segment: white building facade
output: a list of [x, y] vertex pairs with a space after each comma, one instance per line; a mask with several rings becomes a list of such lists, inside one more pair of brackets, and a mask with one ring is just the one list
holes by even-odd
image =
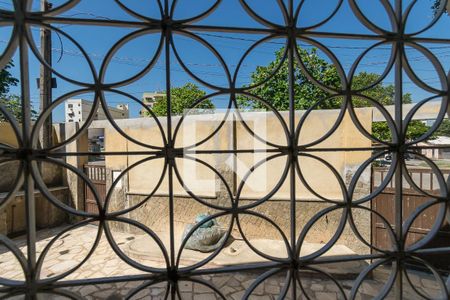
[[[161, 100], [166, 97], [166, 93], [162, 92], [145, 92], [142, 97], [142, 101], [147, 108], [151, 110], [156, 102], [159, 100]], [[143, 108], [142, 108], [140, 112], [139, 111], [140, 116], [146, 116], [148, 112], [147, 109]]]
[[[81, 99], [68, 99], [65, 103], [65, 122], [84, 122], [88, 117], [93, 107], [93, 102], [87, 100]], [[113, 119], [129, 119], [129, 110], [128, 105], [124, 104], [120, 104], [115, 107], [108, 107], [108, 110], [111, 115]], [[101, 106], [95, 113], [94, 120], [101, 120], [106, 119], [106, 114]]]
[[442, 136], [438, 136], [437, 138], [420, 143], [419, 142], [419, 146], [424, 146], [439, 147], [440, 145], [440, 148], [427, 149], [423, 149], [422, 148], [421, 153], [427, 157], [433, 160], [441, 159], [445, 159], [449, 160], [450, 158], [450, 137]]

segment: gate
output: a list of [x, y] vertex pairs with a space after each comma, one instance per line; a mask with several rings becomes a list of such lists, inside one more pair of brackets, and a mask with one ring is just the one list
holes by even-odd
[[[419, 216], [410, 228], [407, 235], [406, 244], [408, 246], [418, 242], [426, 236], [432, 229], [439, 211], [439, 207], [434, 205], [419, 215]], [[372, 201], [372, 209], [384, 217], [389, 223], [392, 228], [395, 228], [395, 219], [393, 207], [395, 200], [395, 184], [391, 180], [381, 193], [378, 194]], [[403, 219], [407, 219], [411, 215], [422, 205], [430, 201], [430, 197], [422, 193], [408, 183], [404, 181], [402, 190], [403, 210]], [[408, 168], [409, 175], [421, 190], [437, 197], [439, 188], [437, 177], [430, 168]], [[372, 244], [379, 249], [389, 249], [392, 243], [388, 234], [386, 225], [379, 216], [374, 215], [372, 218]], [[450, 227], [448, 221], [444, 221], [436, 235], [425, 247], [429, 248], [450, 247]], [[442, 270], [446, 271], [450, 270], [450, 258], [448, 254], [441, 255], [425, 256], [427, 260], [432, 262]], [[381, 185], [388, 172], [388, 168], [374, 167], [372, 173], [372, 191]], [[450, 173], [450, 169], [443, 169], [441, 172], [446, 180]]]
[[[106, 194], [106, 169], [105, 165], [100, 164], [96, 164], [90, 163], [92, 164], [86, 164], [84, 167], [85, 174], [88, 176], [98, 194], [100, 202], [103, 206]], [[85, 182], [85, 189], [84, 187], [85, 195], [85, 212], [91, 213], [98, 214], [98, 208], [93, 191], [92, 191]]]

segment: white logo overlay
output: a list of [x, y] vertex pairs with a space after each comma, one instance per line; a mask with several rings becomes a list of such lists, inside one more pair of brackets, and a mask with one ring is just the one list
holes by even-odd
[[[220, 180], [215, 173], [203, 164], [195, 160], [202, 160], [226, 179], [231, 179], [226, 175], [228, 171], [235, 176], [237, 185], [245, 180], [245, 188], [256, 194], [267, 191], [267, 165], [265, 161], [267, 157], [267, 113], [266, 111], [243, 111], [220, 109], [198, 109], [194, 111], [190, 110], [185, 112], [182, 128], [182, 145], [184, 149], [184, 157], [182, 165], [183, 182], [186, 190], [207, 195], [220, 190]], [[258, 176], [252, 176], [253, 172], [258, 172]], [[233, 182], [227, 182], [231, 189]]]

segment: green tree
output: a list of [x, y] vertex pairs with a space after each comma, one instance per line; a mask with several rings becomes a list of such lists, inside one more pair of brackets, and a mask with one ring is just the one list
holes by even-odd
[[[21, 122], [23, 116], [23, 112], [21, 104], [21, 100], [19, 96], [15, 95], [9, 94], [11, 86], [17, 86], [19, 81], [10, 73], [10, 69], [14, 66], [13, 62], [9, 62], [0, 72], [0, 105], [6, 108], [7, 111], [13, 115], [18, 122]], [[7, 121], [6, 117], [0, 112], [0, 122], [4, 122]], [[32, 119], [36, 119], [37, 112], [32, 109], [31, 112]]]
[[[177, 115], [183, 114], [186, 109], [193, 108], [195, 102], [202, 98], [206, 95], [206, 92], [202, 90], [196, 85], [192, 83], [187, 83], [180, 87], [176, 87], [171, 89], [171, 100], [172, 114]], [[167, 116], [167, 99], [168, 98], [164, 97], [157, 101], [156, 101], [152, 109], [156, 116]], [[202, 102], [194, 107], [194, 109], [214, 109], [214, 105], [208, 98]]]
[[[23, 111], [21, 105], [21, 100], [19, 96], [15, 95], [5, 95], [7, 96], [2, 96], [0, 99], [0, 104], [4, 106], [8, 112], [12, 114], [18, 122], [21, 122], [23, 115]], [[7, 120], [0, 112], [0, 121], [7, 121]], [[32, 112], [33, 117], [36, 113], [37, 112], [32, 111]]]
[[450, 137], [450, 120], [448, 119], [444, 119], [438, 128], [435, 132], [434, 134], [437, 136], [443, 136]]
[[[393, 84], [385, 85], [380, 83], [369, 89], [362, 92], [361, 94], [376, 100], [378, 102], [383, 105], [394, 105], [395, 89]], [[365, 72], [359, 72], [354, 78], [352, 84], [352, 89], [357, 90], [367, 87], [374, 83], [378, 80], [379, 76], [378, 74]], [[370, 102], [362, 98], [355, 97], [352, 101], [355, 107], [367, 107], [372, 106]], [[412, 102], [411, 93], [407, 93], [403, 95], [402, 101], [405, 105]]]
[[[289, 93], [288, 74], [288, 64], [286, 60], [280, 68], [271, 78], [267, 83], [253, 89], [252, 93], [267, 101], [278, 110], [288, 110], [289, 106], [288, 97]], [[295, 97], [295, 109], [300, 110], [307, 109], [320, 100], [327, 98], [329, 94], [312, 83], [307, 78], [296, 63], [294, 77], [295, 83], [294, 87]], [[318, 56], [315, 48], [311, 52], [301, 49], [301, 55], [304, 61], [306, 68], [313, 74], [314, 78], [331, 87], [338, 87], [340, 84], [340, 80], [335, 68], [331, 68], [329, 64]], [[255, 71], [251, 74], [251, 86], [264, 81], [273, 73], [280, 64], [284, 50], [283, 48], [276, 52], [276, 58], [266, 66], [258, 66]], [[239, 97], [238, 102], [241, 107], [256, 109], [267, 109], [266, 105], [259, 101], [254, 101], [244, 97]], [[340, 101], [336, 98], [334, 103], [330, 100], [319, 105], [317, 109], [335, 108]]]
[[[336, 97], [330, 99], [330, 94], [319, 87], [308, 79], [300, 68], [297, 62], [295, 62], [294, 83], [294, 101], [296, 110], [305, 110], [320, 102], [315, 109], [336, 109], [340, 107], [342, 103], [342, 98]], [[251, 93], [260, 97], [269, 103], [278, 110], [288, 110], [289, 106], [288, 64], [285, 60], [281, 65], [280, 69], [264, 84], [252, 89]], [[321, 58], [317, 53], [317, 49], [313, 49], [309, 51], [301, 48], [299, 51], [303, 64], [314, 79], [331, 88], [339, 89], [341, 86], [339, 75], [335, 66]], [[360, 94], [374, 99], [382, 105], [390, 105], [394, 104], [395, 98], [395, 89], [394, 85], [386, 85], [379, 83], [369, 89], [365, 90]], [[251, 76], [251, 85], [255, 85], [267, 79], [276, 69], [280, 64], [284, 50], [285, 49], [281, 49], [276, 52], [276, 59], [266, 66], [258, 66]], [[365, 72], [361, 72], [354, 76], [352, 83], [352, 90], [360, 90], [368, 87], [374, 84], [380, 78], [378, 74]], [[254, 100], [247, 97], [240, 96], [238, 102], [241, 108], [264, 109], [269, 109], [263, 102]], [[374, 136], [379, 137], [383, 136], [387, 137], [390, 133], [387, 126], [381, 126], [377, 124], [373, 126]], [[415, 132], [410, 132], [408, 136], [420, 136], [427, 131], [428, 127], [415, 124], [408, 129]], [[372, 105], [365, 97], [353, 97], [352, 101], [353, 107], [367, 107]], [[408, 93], [403, 96], [402, 103], [412, 103], [411, 94]]]
[[[297, 62], [294, 63], [295, 69], [294, 76], [295, 110], [304, 110], [308, 109], [318, 102], [324, 100], [321, 104], [317, 105], [317, 109], [335, 109], [340, 107], [342, 99], [335, 98], [324, 101], [331, 96], [330, 94], [319, 87], [309, 80], [299, 66]], [[289, 106], [288, 97], [289, 93], [288, 76], [288, 64], [285, 60], [279, 69], [271, 78], [268, 82], [253, 89], [252, 93], [267, 101], [278, 110], [288, 110]], [[337, 89], [341, 87], [341, 83], [337, 70], [334, 65], [327, 62], [319, 56], [316, 49], [308, 50], [300, 48], [300, 56], [306, 69], [309, 71], [312, 77], [326, 86]], [[394, 101], [395, 89], [393, 85], [384, 85], [380, 83], [360, 94], [373, 98], [383, 105], [392, 105]], [[281, 49], [276, 52], [276, 59], [267, 66], [258, 66], [251, 76], [252, 85], [262, 82], [273, 73], [280, 64], [284, 50], [285, 49]], [[373, 73], [362, 72], [353, 77], [352, 90], [359, 90], [369, 86], [376, 82], [380, 75]], [[242, 107], [257, 109], [267, 109], [266, 105], [259, 101], [254, 101], [244, 97], [240, 97], [239, 102]], [[354, 107], [364, 107], [371, 106], [369, 102], [363, 98], [355, 96], [352, 100]], [[403, 98], [403, 103], [411, 103], [411, 94], [405, 94]]]
[[[0, 103], [7, 111], [13, 115], [18, 122], [22, 121], [23, 111], [21, 105], [21, 101], [20, 96], [9, 94], [11, 86], [17, 86], [19, 80], [12, 76], [10, 69], [15, 65], [10, 61], [0, 72]], [[7, 121], [6, 117], [0, 112], [0, 122], [4, 122]], [[31, 112], [33, 119], [34, 119], [37, 113], [33, 109]]]
[[0, 72], [0, 96], [1, 98], [5, 97], [5, 95], [9, 93], [11, 85], [12, 86], [16, 86], [18, 82], [18, 79], [14, 78], [10, 72], [9, 70], [14, 66], [12, 62], [9, 62]]
[[[434, 16], [436, 16], [436, 15], [440, 9], [441, 8], [441, 4], [445, 3], [444, 2], [440, 0], [433, 0], [433, 4], [432, 4], [431, 8], [433, 11]], [[447, 13], [448, 15], [448, 11], [444, 11]]]
[[[429, 130], [429, 127], [420, 120], [413, 120], [408, 124], [408, 129], [406, 133], [406, 140], [414, 140], [420, 137]], [[387, 122], [373, 122], [372, 127], [373, 135], [377, 138], [384, 141], [391, 141], [391, 133], [389, 128]], [[436, 136], [436, 133], [435, 133], [428, 138], [433, 140]]]

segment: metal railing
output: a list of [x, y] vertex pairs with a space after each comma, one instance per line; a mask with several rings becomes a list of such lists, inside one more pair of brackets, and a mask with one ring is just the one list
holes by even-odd
[[[422, 194], [423, 191], [426, 191], [430, 193], [439, 193], [441, 186], [438, 181], [443, 179], [443, 180], [447, 181], [450, 174], [450, 169], [441, 169], [439, 174], [435, 174], [431, 168], [427, 168], [407, 167], [408, 179], [403, 181], [403, 191], [409, 193]], [[376, 188], [380, 186], [384, 182], [389, 171], [389, 168], [379, 167], [373, 167], [373, 187]], [[384, 191], [389, 191], [390, 192], [395, 191], [395, 184], [392, 180], [385, 186]]]
[[[380, 1], [390, 21], [390, 28], [385, 28], [373, 22], [361, 5], [364, 1], [348, 0], [352, 13], [370, 33], [354, 33], [321, 31], [322, 26], [331, 20], [340, 10], [344, 1], [338, 0], [330, 13], [312, 26], [301, 27], [303, 1], [276, 1], [284, 23], [277, 23], [263, 17], [245, 0], [238, 0], [246, 12], [259, 26], [254, 28], [199, 24], [226, 1], [217, 0], [205, 11], [185, 19], [175, 19], [178, 1], [156, 0], [159, 18], [147, 17], [129, 7], [121, 0], [114, 0], [133, 20], [69, 17], [64, 14], [81, 1], [70, 0], [46, 12], [32, 11], [32, 0], [12, 0], [14, 10], [0, 9], [0, 25], [13, 26], [12, 34], [1, 56], [0, 63], [4, 67], [17, 52], [19, 60], [22, 109], [22, 120], [16, 120], [4, 105], [0, 105], [0, 111], [14, 127], [20, 147], [4, 149], [0, 152], [1, 164], [13, 160], [21, 162], [19, 175], [9, 194], [0, 204], [3, 208], [23, 185], [26, 196], [27, 245], [26, 256], [6, 236], [0, 236], [0, 242], [14, 254], [23, 269], [25, 281], [7, 280], [0, 277], [0, 291], [7, 296], [23, 294], [32, 300], [40, 293], [55, 293], [70, 298], [81, 298], [73, 293], [65, 292], [64, 288], [82, 285], [134, 281], [145, 282], [129, 294], [130, 298], [140, 290], [162, 282], [168, 285], [167, 297], [174, 299], [180, 295], [178, 284], [180, 280], [197, 280], [195, 276], [239, 271], [268, 270], [251, 285], [243, 297], [248, 298], [260, 282], [278, 272], [286, 271], [288, 275], [279, 297], [297, 299], [302, 290], [297, 288], [301, 270], [317, 271], [320, 265], [345, 261], [372, 260], [369, 265], [356, 280], [349, 294], [345, 293], [342, 284], [334, 280], [341, 298], [355, 298], [365, 276], [382, 264], [392, 264], [391, 277], [378, 295], [381, 299], [394, 289], [398, 300], [403, 297], [403, 280], [410, 280], [405, 274], [405, 262], [412, 259], [432, 271], [444, 297], [448, 295], [445, 281], [431, 264], [419, 258], [420, 253], [435, 254], [449, 253], [447, 248], [406, 247], [404, 228], [408, 227], [402, 213], [402, 181], [407, 172], [404, 158], [409, 152], [418, 155], [430, 166], [436, 176], [439, 194], [429, 194], [430, 200], [426, 206], [439, 205], [439, 211], [435, 222], [442, 222], [448, 207], [448, 188], [440, 170], [433, 162], [415, 152], [420, 148], [417, 143], [426, 139], [439, 125], [447, 112], [449, 79], [442, 65], [426, 45], [450, 45], [450, 39], [425, 36], [443, 15], [447, 1], [443, 0], [432, 21], [415, 32], [407, 32], [410, 13], [418, 1]], [[176, 159], [184, 157], [185, 149], [175, 147], [176, 133], [170, 112], [164, 125], [141, 100], [121, 89], [149, 73], [162, 55], [164, 61], [167, 97], [167, 111], [171, 112], [171, 66], [176, 62], [192, 78], [213, 91], [209, 96], [225, 95], [229, 96], [228, 109], [238, 109], [237, 97], [243, 95], [261, 101], [275, 114], [280, 116], [267, 100], [252, 94], [253, 86], [238, 87], [236, 80], [242, 62], [260, 45], [276, 39], [285, 39], [280, 65], [287, 61], [289, 78], [289, 116], [287, 122], [279, 116], [287, 146], [272, 145], [270, 155], [287, 157], [288, 163], [283, 176], [273, 192], [286, 180], [290, 185], [290, 234], [282, 234], [288, 255], [284, 260], [261, 254], [270, 262], [219, 268], [202, 268], [218, 254], [220, 249], [194, 266], [183, 268], [179, 267], [179, 255], [174, 245], [174, 209], [172, 187], [179, 176], [176, 172]], [[109, 192], [103, 205], [86, 175], [58, 158], [86, 154], [60, 151], [87, 130], [99, 107], [108, 107], [105, 92], [125, 96], [143, 107], [158, 124], [164, 144], [162, 147], [143, 143], [124, 133], [107, 110], [103, 110], [114, 128], [126, 138], [147, 149], [135, 154], [164, 161], [168, 178], [170, 211], [169, 222], [171, 244], [167, 248], [157, 239], [157, 235], [147, 228], [147, 232], [160, 246], [166, 264], [166, 268], [152, 268], [139, 265], [118, 251], [108, 222], [139, 223], [127, 218], [128, 211], [112, 213], [108, 212]], [[349, 185], [341, 184], [344, 199], [340, 202], [328, 201], [330, 207], [316, 215], [315, 219], [325, 215], [331, 210], [340, 211], [343, 217], [334, 237], [321, 250], [306, 256], [300, 255], [300, 250], [305, 241], [305, 232], [297, 232], [296, 207], [296, 180], [302, 171], [298, 163], [298, 156], [315, 157], [316, 145], [331, 136], [344, 117], [345, 112], [349, 114], [354, 124], [366, 138], [379, 143], [378, 152], [360, 166]], [[46, 250], [39, 254], [36, 249], [35, 188], [39, 189], [52, 203], [71, 215], [86, 218], [81, 224], [98, 221], [100, 233], [105, 234], [113, 250], [127, 263], [141, 270], [146, 274], [82, 280], [64, 280], [92, 255], [63, 274], [42, 279], [40, 273]], [[323, 254], [334, 245], [347, 224], [358, 234], [351, 212], [357, 209], [369, 210], [366, 205], [393, 180], [395, 189], [395, 229], [391, 230], [394, 240], [393, 250], [370, 255], [324, 258]], [[296, 67], [315, 85], [329, 94], [342, 99], [341, 112], [334, 127], [318, 141], [304, 145], [299, 144], [299, 132], [304, 123], [304, 117], [297, 123], [295, 119], [295, 93], [294, 86]], [[95, 93], [95, 101], [90, 115], [77, 133], [60, 144], [44, 149], [38, 148], [39, 132], [52, 110], [70, 97], [87, 92]], [[38, 165], [43, 161], [54, 163], [75, 173], [86, 182], [94, 192], [99, 213], [83, 212], [61, 204], [48, 191], [41, 177]], [[41, 55], [33, 37], [31, 27], [46, 28], [71, 41], [79, 50], [89, 64], [93, 81], [86, 82], [79, 78], [73, 78], [51, 67]], [[106, 75], [111, 60], [124, 44], [142, 34], [156, 35], [160, 37], [157, 51], [141, 72], [119, 82], [107, 82]], [[41, 113], [36, 123], [32, 124], [30, 91], [31, 87], [29, 53], [60, 78], [79, 88], [55, 99], [49, 107]], [[133, 31], [112, 46], [98, 69], [79, 42], [58, 25], [77, 25], [87, 28], [101, 26], [126, 28]], [[174, 41], [176, 35], [184, 36], [205, 46], [218, 60], [225, 73], [226, 86], [218, 86], [192, 72], [184, 62]], [[212, 31], [230, 34], [264, 36], [253, 43], [232, 72], [218, 50], [205, 40], [199, 33]], [[369, 52], [379, 46], [391, 47], [386, 69], [374, 85], [361, 90], [352, 90], [352, 80], [359, 65]], [[307, 42], [327, 55], [336, 69], [341, 82], [339, 88], [327, 86], [310, 73], [300, 54], [299, 42]], [[363, 98], [382, 112], [391, 130], [392, 141], [379, 141], [359, 123], [352, 100], [356, 97]], [[430, 131], [418, 140], [408, 142], [405, 138], [405, 131], [415, 112], [428, 101], [441, 99], [441, 108]], [[358, 199], [353, 197], [360, 175], [378, 158], [382, 157], [387, 153], [392, 153], [392, 163], [379, 185], [368, 195]], [[331, 49], [320, 42], [324, 37], [341, 40], [356, 39], [373, 42], [354, 61], [347, 73]], [[395, 113], [393, 118], [377, 100], [364, 95], [364, 91], [383, 81], [391, 71], [395, 76]], [[403, 119], [402, 113], [403, 77], [405, 71], [414, 83], [433, 95], [420, 103]], [[415, 73], [406, 54], [406, 47], [413, 48], [430, 61], [439, 80], [439, 87], [430, 86]], [[268, 218], [251, 210], [254, 206], [263, 204], [267, 197], [250, 206], [240, 206], [239, 195], [230, 194], [232, 206], [228, 207], [213, 207], [220, 211], [192, 228], [191, 234], [202, 224], [220, 216], [228, 216], [239, 225], [239, 216], [250, 213], [261, 218]], [[371, 149], [347, 148], [327, 148], [320, 151], [370, 151]], [[201, 151], [203, 155], [219, 155], [230, 150], [210, 149]], [[440, 229], [436, 225], [423, 240], [430, 240]], [[222, 298], [222, 293], [209, 283], [203, 281]], [[118, 152], [113, 155], [133, 155], [133, 152]], [[266, 84], [279, 68], [259, 85]], [[70, 226], [76, 229], [79, 223]]]

